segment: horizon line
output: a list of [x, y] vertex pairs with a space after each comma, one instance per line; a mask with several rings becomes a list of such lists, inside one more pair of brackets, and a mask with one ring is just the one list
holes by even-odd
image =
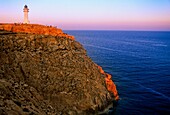
[[[141, 32], [139, 31], [146, 32], [170, 32], [170, 30], [158, 30], [144, 29], [64, 29], [59, 27], [60, 30], [61, 29], [64, 31], [138, 31]], [[35, 23], [30, 23], [30, 25], [35, 25], [39, 24], [37, 25], [51, 26], [57, 28], [58, 28], [58, 26], [54, 25], [45, 24]], [[11, 23], [5, 22], [7, 23], [1, 22], [0, 21], [0, 25], [3, 24], [25, 24], [23, 23]]]
[[170, 32], [170, 30], [122, 30], [124, 29], [121, 30], [117, 29], [119, 30], [115, 29], [111, 30], [107, 29], [109, 30], [105, 29], [106, 30], [102, 29], [104, 30], [99, 29], [101, 30], [95, 29], [97, 30], [93, 29], [63, 29], [63, 31], [137, 31], [141, 32], [139, 31], [144, 32]]

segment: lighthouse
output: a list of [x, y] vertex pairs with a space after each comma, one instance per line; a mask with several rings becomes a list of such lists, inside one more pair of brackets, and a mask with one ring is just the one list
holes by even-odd
[[25, 5], [23, 10], [24, 14], [24, 22], [23, 23], [25, 24], [29, 24], [30, 23], [28, 19], [28, 14], [29, 10], [27, 5]]

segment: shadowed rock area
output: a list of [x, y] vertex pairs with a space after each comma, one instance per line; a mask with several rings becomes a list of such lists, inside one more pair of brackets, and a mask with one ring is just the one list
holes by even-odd
[[107, 74], [87, 56], [86, 52], [80, 43], [66, 37], [60, 36], [55, 35], [55, 36], [50, 35], [17, 33], [1, 30], [0, 33], [0, 114], [15, 115], [21, 114], [24, 115], [29, 115], [34, 114], [43, 115], [50, 114], [48, 115], [57, 114], [57, 115], [64, 114], [74, 115], [77, 114], [96, 114], [101, 111], [110, 104], [111, 104], [113, 100], [117, 100], [118, 98], [116, 87], [110, 78], [109, 74]]

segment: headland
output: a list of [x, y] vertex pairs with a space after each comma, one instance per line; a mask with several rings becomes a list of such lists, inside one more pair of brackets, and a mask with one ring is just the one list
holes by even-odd
[[0, 93], [0, 114], [37, 114], [41, 115], [50, 114], [70, 114], [68, 115], [82, 114], [86, 115], [92, 114], [96, 114], [104, 109], [114, 101], [119, 99], [115, 84], [112, 80], [110, 75], [104, 72], [102, 68], [93, 62], [87, 55], [86, 51], [81, 44], [76, 41], [73, 36], [66, 34], [60, 29], [48, 26], [39, 25], [35, 24], [0, 24]]

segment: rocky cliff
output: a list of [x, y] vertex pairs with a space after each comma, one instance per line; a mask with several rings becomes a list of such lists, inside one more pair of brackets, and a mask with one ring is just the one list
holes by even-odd
[[72, 115], [79, 114], [92, 114], [97, 113], [102, 110], [114, 100], [117, 100], [118, 98], [116, 87], [112, 80], [110, 75], [104, 72], [101, 67], [95, 64], [87, 55], [84, 49], [81, 44], [70, 38], [65, 36], [47, 34], [32, 32], [32, 30], [26, 34], [26, 32], [22, 33], [15, 30], [9, 30], [13, 32], [5, 31], [4, 28], [0, 32], [0, 114], [14, 115], [21, 114], [37, 114], [41, 115], [50, 114], [48, 115], [55, 114], [59, 115], [62, 114], [68, 114]]

